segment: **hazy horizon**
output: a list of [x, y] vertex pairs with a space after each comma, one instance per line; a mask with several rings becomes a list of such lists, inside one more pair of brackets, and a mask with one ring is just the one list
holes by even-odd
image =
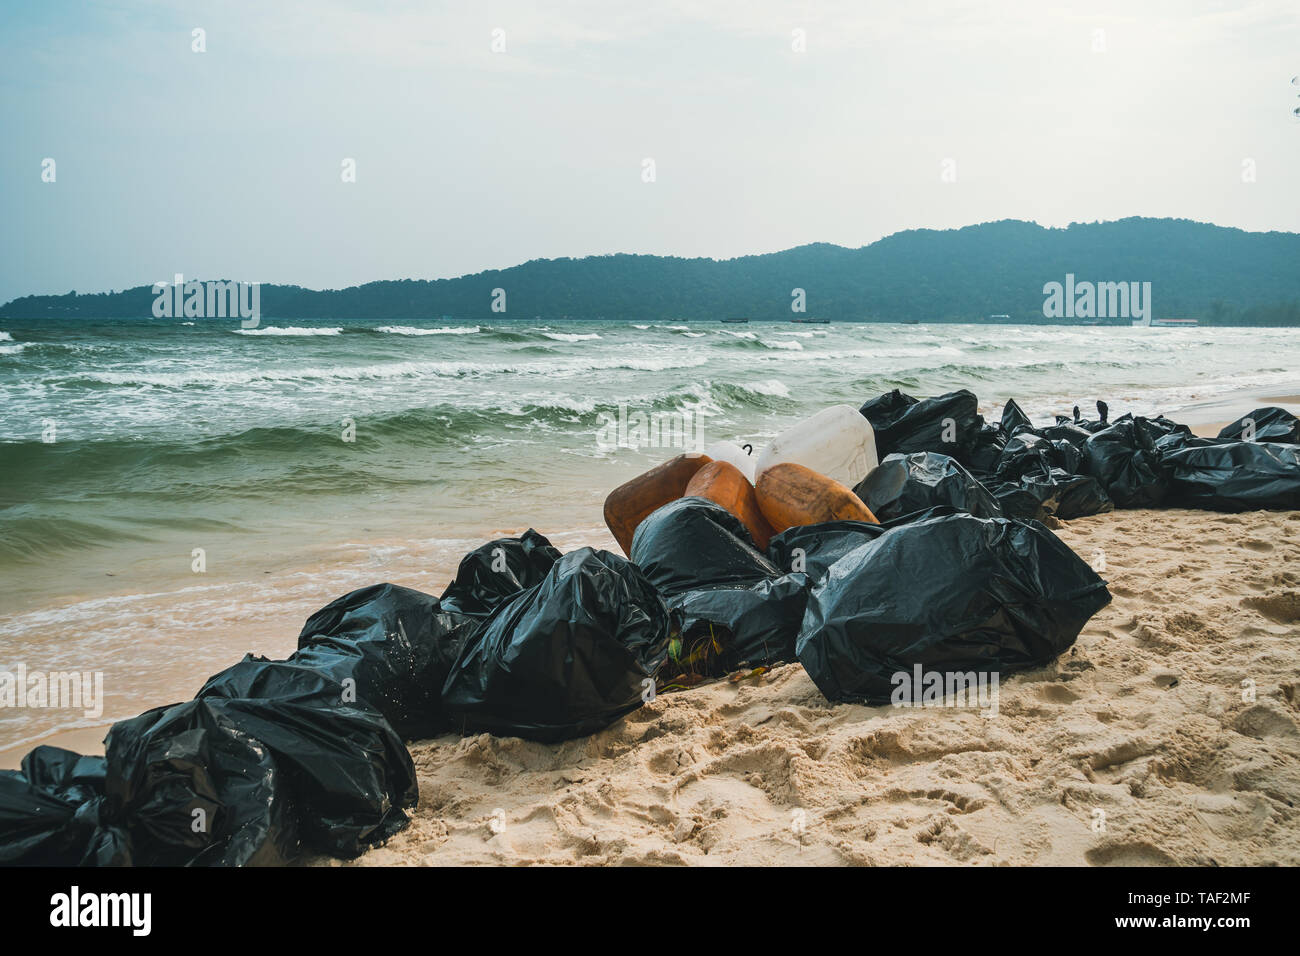
[[[0, 303], [25, 295], [124, 289], [185, 274], [331, 289], [379, 280], [450, 278], [542, 259], [625, 253], [728, 259], [822, 242], [854, 249], [907, 229], [949, 229], [1012, 218], [1052, 227], [1141, 216], [1189, 219], [1252, 231], [1300, 232], [1300, 120], [1294, 118], [1297, 29], [1293, 3], [1260, 0], [1229, 11], [1223, 3], [1150, 1], [1042, 9], [1032, 2], [919, 4], [866, 12], [849, 3], [667, 3], [656, 9], [579, 2], [544, 14], [520, 3], [486, 3], [473, 9], [380, 2], [361, 12], [339, 3], [293, 4], [271, 11], [240, 0], [228, 3], [49, 4], [3, 12], [0, 164], [6, 223], [0, 265]], [[55, 160], [55, 182], [41, 181], [46, 158]], [[346, 159], [355, 159], [355, 182], [342, 181]], [[645, 159], [654, 159], [655, 180], [645, 182]], [[200, 28], [205, 52], [191, 51]]]

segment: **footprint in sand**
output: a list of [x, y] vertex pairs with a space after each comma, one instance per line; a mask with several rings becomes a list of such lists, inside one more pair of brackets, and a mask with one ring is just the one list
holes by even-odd
[[1259, 597], [1249, 597], [1242, 600], [1242, 606], [1248, 607], [1279, 623], [1290, 623], [1300, 620], [1300, 592], [1292, 590], [1284, 590], [1271, 592]]
[[1175, 860], [1162, 850], [1148, 843], [1137, 842], [1111, 844], [1086, 851], [1084, 855], [1090, 866], [1166, 866], [1175, 864]]

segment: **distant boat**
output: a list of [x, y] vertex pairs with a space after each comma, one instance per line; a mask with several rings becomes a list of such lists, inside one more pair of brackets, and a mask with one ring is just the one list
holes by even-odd
[[1132, 327], [1178, 327], [1187, 328], [1199, 326], [1199, 320], [1195, 318], [1164, 318], [1152, 319], [1148, 317], [1145, 321], [1132, 321]]
[[800, 324], [830, 324], [830, 319], [806, 318], [791, 318], [789, 322]]
[[997, 321], [998, 320], [1008, 320], [1011, 318], [1009, 314], [995, 314], [988, 316], [989, 320]]
[[748, 323], [750, 320], [746, 317], [730, 317], [726, 318], [722, 318], [720, 321], [727, 324], [741, 324]]

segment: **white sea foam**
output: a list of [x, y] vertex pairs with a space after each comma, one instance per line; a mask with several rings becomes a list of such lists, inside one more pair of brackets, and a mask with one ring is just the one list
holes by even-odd
[[543, 332], [544, 336], [553, 340], [567, 342], [574, 342], [601, 339], [602, 337], [597, 333], [575, 333]]
[[430, 328], [403, 326], [385, 326], [376, 328], [375, 331], [382, 333], [413, 336], [436, 335], [456, 335], [477, 333], [481, 331], [480, 326], [473, 326]]
[[789, 387], [779, 380], [770, 379], [743, 383], [741, 387], [752, 392], [764, 395], [783, 397], [789, 397], [791, 393]]
[[342, 327], [325, 328], [309, 327], [280, 327], [268, 326], [266, 327], [243, 329], [245, 328], [231, 330], [237, 334], [246, 335], [287, 336], [333, 336], [342, 334]]

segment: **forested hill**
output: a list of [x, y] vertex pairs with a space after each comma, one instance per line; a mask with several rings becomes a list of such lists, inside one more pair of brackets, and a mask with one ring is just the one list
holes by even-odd
[[[791, 318], [792, 289], [806, 290], [806, 316], [841, 321], [985, 321], [1044, 322], [1044, 285], [1073, 274], [1078, 282], [1150, 282], [1154, 317], [1194, 317], [1206, 324], [1300, 325], [1300, 233], [1254, 233], [1185, 220], [1134, 218], [1054, 229], [1012, 219], [951, 230], [909, 230], [855, 250], [823, 243], [725, 261], [627, 254], [542, 260], [452, 279], [379, 281], [339, 290], [314, 291], [296, 286], [262, 284], [261, 311], [265, 318], [496, 321], [518, 319], [710, 320], [741, 315], [757, 320]], [[0, 307], [0, 318], [151, 316], [154, 296], [149, 285], [118, 292], [21, 297]], [[505, 289], [505, 314], [491, 311], [495, 289]]]

